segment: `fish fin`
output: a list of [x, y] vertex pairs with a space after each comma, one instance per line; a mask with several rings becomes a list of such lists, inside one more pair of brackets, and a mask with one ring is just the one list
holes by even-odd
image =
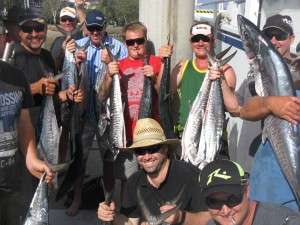
[[224, 59], [220, 60], [220, 66], [222, 66], [226, 64], [236, 55], [237, 51], [238, 50], [235, 51], [230, 55]]
[[233, 46], [229, 46], [229, 47], [222, 51], [216, 55], [216, 59], [220, 59], [219, 60], [223, 58], [230, 50], [232, 47]]

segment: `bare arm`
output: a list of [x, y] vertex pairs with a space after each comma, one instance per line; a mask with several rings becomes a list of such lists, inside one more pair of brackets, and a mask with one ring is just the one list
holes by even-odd
[[286, 120], [290, 122], [295, 123], [300, 122], [300, 100], [298, 97], [288, 96], [273, 96], [263, 97], [257, 96], [253, 97], [248, 101], [245, 104], [240, 110], [240, 117], [244, 119], [251, 120], [259, 120], [264, 118], [272, 113], [276, 116]]
[[39, 178], [45, 172], [47, 173], [46, 180], [49, 182], [53, 179], [54, 175], [53, 173], [47, 165], [42, 161], [38, 159], [36, 150], [35, 137], [34, 130], [30, 119], [29, 110], [27, 109], [22, 109], [18, 123], [18, 128], [19, 140], [21, 149], [24, 154], [26, 158], [26, 165], [31, 174]]

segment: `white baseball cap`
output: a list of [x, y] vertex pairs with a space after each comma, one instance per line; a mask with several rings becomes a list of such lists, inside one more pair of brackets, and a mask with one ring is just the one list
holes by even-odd
[[191, 35], [196, 35], [200, 34], [208, 36], [208, 35], [212, 34], [212, 27], [210, 25], [202, 23], [203, 24], [199, 23], [201, 24], [196, 24], [192, 26], [191, 31]]
[[66, 16], [70, 17], [74, 19], [76, 18], [76, 12], [75, 8], [67, 7], [65, 7], [61, 9], [60, 14], [60, 18], [64, 16]]

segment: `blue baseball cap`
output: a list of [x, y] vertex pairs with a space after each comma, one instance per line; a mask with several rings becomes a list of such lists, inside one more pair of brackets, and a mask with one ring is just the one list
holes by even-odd
[[104, 27], [106, 23], [106, 21], [105, 17], [102, 12], [95, 10], [88, 12], [88, 14], [86, 16], [86, 26], [90, 26], [94, 25], [102, 27]]

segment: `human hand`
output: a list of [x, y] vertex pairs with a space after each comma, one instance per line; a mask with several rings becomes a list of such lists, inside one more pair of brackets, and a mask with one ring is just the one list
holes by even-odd
[[[176, 224], [180, 223], [184, 219], [183, 217], [183, 213], [182, 211], [178, 209], [179, 210], [177, 210], [163, 221], [166, 223], [169, 224]], [[161, 214], [162, 213], [163, 213], [171, 210], [177, 206], [175, 205], [171, 205], [167, 204], [160, 207]]]
[[119, 72], [119, 66], [118, 62], [114, 61], [113, 61], [109, 63], [108, 66], [108, 74], [111, 76], [115, 75], [113, 74], [118, 74]]
[[296, 124], [300, 122], [300, 99], [299, 97], [289, 96], [269, 96], [264, 98], [266, 106], [271, 112], [272, 113], [276, 116], [286, 120], [294, 124]]
[[170, 57], [172, 55], [173, 51], [173, 45], [163, 45], [165, 46], [161, 46], [159, 49], [159, 55], [158, 53], [159, 57], [163, 58], [168, 57]]
[[208, 76], [210, 80], [214, 80], [218, 79], [222, 78], [220, 79], [225, 79], [224, 77], [224, 73], [222, 68], [210, 67], [208, 67], [209, 71]]
[[97, 214], [99, 220], [107, 222], [113, 221], [116, 215], [115, 208], [116, 210], [115, 203], [113, 202], [111, 202], [109, 206], [106, 202], [101, 202], [98, 207]]
[[154, 71], [152, 66], [150, 65], [145, 65], [142, 69], [142, 71], [145, 76], [153, 78], [154, 76]]
[[112, 61], [108, 53], [107, 49], [103, 49], [101, 52], [101, 61], [105, 63], [106, 64], [110, 63]]
[[38, 82], [39, 89], [39, 93], [42, 95], [52, 96], [54, 94], [56, 86], [56, 82], [55, 80], [51, 78], [46, 78], [45, 77], [41, 78]]
[[55, 176], [55, 174], [50, 168], [44, 161], [42, 161], [36, 157], [26, 160], [26, 164], [29, 171], [32, 175], [38, 178], [42, 178], [41, 177], [46, 171], [46, 175], [45, 180], [47, 183], [51, 183], [53, 180]]
[[68, 52], [73, 53], [76, 51], [76, 44], [74, 39], [70, 39], [72, 40], [68, 40], [66, 43], [66, 47], [65, 48]]
[[61, 47], [63, 50], [64, 52], [66, 49], [67, 44], [70, 40], [71, 42], [71, 37], [69, 36], [67, 36], [63, 42]]
[[86, 52], [83, 50], [78, 50], [75, 54], [75, 60], [77, 64], [84, 62], [86, 59]]

